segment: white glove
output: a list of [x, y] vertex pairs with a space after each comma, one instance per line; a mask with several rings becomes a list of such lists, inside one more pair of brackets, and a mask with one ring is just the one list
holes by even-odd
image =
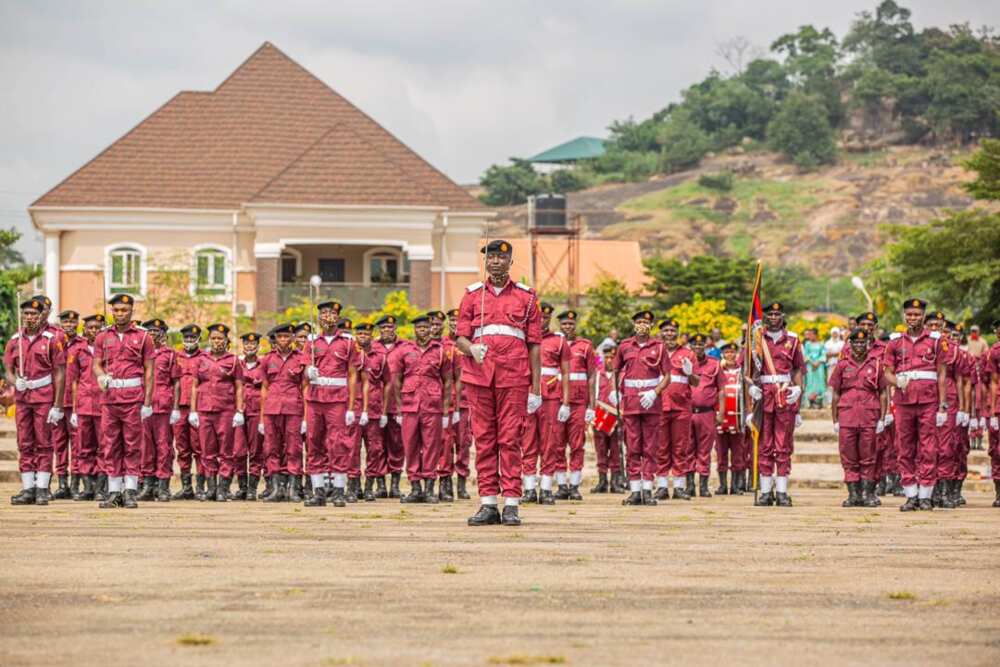
[[596, 415], [595, 411], [591, 408], [587, 408], [585, 412], [585, 423], [591, 424], [595, 421]]
[[884, 426], [887, 428], [894, 423], [894, 417], [891, 411], [885, 415], [884, 420]]
[[358, 424], [362, 427], [366, 426], [369, 422], [369, 417], [367, 412], [363, 411], [359, 417]]
[[303, 419], [301, 423], [300, 429], [300, 433], [301, 435], [305, 435], [307, 431], [307, 423], [305, 419]]
[[686, 376], [690, 376], [693, 372], [693, 364], [689, 359], [685, 357], [682, 360], [681, 368], [682, 366], [682, 371]]
[[967, 426], [969, 423], [969, 415], [961, 410], [956, 413], [956, 425], [961, 426]]
[[979, 428], [979, 424], [978, 419], [972, 417], [969, 421], [968, 425], [969, 431], [973, 431]]
[[557, 414], [557, 420], [562, 423], [567, 422], [570, 417], [571, 409], [569, 405], [562, 404], [560, 407]]
[[75, 412], [71, 414], [69, 419], [69, 423], [72, 428], [78, 428], [78, 418], [76, 413]]
[[533, 414], [541, 407], [542, 403], [542, 399], [540, 395], [529, 393], [527, 399], [527, 414]]
[[801, 396], [802, 390], [800, 386], [794, 385], [786, 389], [787, 395], [787, 400], [789, 404], [796, 404]]
[[755, 385], [750, 385], [748, 391], [749, 395], [753, 400], [758, 401], [763, 398], [763, 392], [761, 388]]
[[880, 434], [885, 431], [885, 426], [884, 421], [880, 419], [877, 423], [876, 426], [875, 430], [876, 434]]
[[447, 429], [450, 423], [451, 419], [449, 415], [443, 415], [441, 419], [442, 423], [442, 427], [443, 429]]
[[995, 431], [1000, 430], [1000, 417], [995, 416], [990, 418], [989, 423], [990, 429]]
[[797, 429], [801, 427], [803, 423], [803, 420], [801, 415], [796, 413], [794, 428]]
[[613, 390], [609, 393], [607, 401], [610, 405], [617, 406], [619, 400], [618, 391]]
[[752, 426], [753, 422], [753, 415], [751, 414], [747, 414], [745, 418], [745, 425], [748, 429]]
[[233, 417], [232, 422], [232, 427], [235, 428], [242, 427], [245, 423], [245, 415], [241, 412], [236, 412]]
[[396, 414], [398, 415], [394, 415], [394, 420], [396, 424], [401, 426], [403, 421], [403, 417], [402, 414]]
[[97, 377], [97, 381], [99, 386], [102, 390], [106, 390], [110, 383], [111, 379], [110, 375], [106, 374], [102, 374]]
[[947, 412], [937, 412], [936, 415], [936, 426], [940, 428], [946, 424], [947, 420]]
[[471, 344], [469, 348], [473, 358], [477, 363], [482, 364], [487, 352], [488, 348], [485, 344]]
[[48, 424], [53, 425], [57, 424], [64, 416], [64, 411], [60, 408], [52, 406], [49, 411], [46, 420]]
[[896, 385], [900, 390], [905, 391], [910, 381], [909, 376], [897, 375], [896, 378]]
[[461, 416], [460, 410], [456, 410], [452, 412], [451, 420], [451, 424], [454, 425], [460, 424]]
[[258, 425], [258, 430], [259, 434], [264, 435], [266, 431], [265, 425], [263, 421], [260, 421]]
[[319, 370], [317, 367], [311, 365], [306, 368], [306, 375], [308, 379], [313, 380], [317, 379], [320, 375]]
[[169, 419], [169, 423], [171, 426], [176, 424], [180, 422], [181, 418], [181, 414], [179, 410], [175, 409], [171, 411]]
[[191, 411], [188, 416], [188, 422], [191, 426], [195, 428], [199, 428], [200, 424], [199, 416], [197, 412]]
[[347, 410], [345, 413], [345, 426], [352, 426], [356, 420], [356, 416], [354, 410]]
[[153, 415], [153, 408], [150, 406], [143, 405], [140, 410], [140, 417], [143, 421], [147, 419]]
[[379, 427], [381, 428], [385, 428], [388, 423], [388, 416], [384, 414], [379, 418]]
[[17, 377], [15, 381], [15, 387], [18, 392], [22, 392], [26, 391], [28, 387], [27, 380], [21, 377]]
[[652, 389], [639, 393], [640, 405], [644, 409], [649, 409], [655, 403], [657, 396], [656, 391]]
[[839, 422], [834, 422], [833, 425], [833, 432], [839, 434]]

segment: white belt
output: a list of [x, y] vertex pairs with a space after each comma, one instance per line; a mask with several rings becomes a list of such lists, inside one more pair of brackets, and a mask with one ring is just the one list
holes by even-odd
[[662, 378], [654, 378], [650, 379], [628, 379], [624, 380], [624, 386], [627, 388], [655, 388], [660, 382]]
[[898, 377], [907, 377], [910, 381], [915, 380], [937, 380], [937, 373], [933, 371], [904, 371], [897, 374]]
[[556, 376], [560, 375], [560, 369], [556, 367], [541, 367], [541, 376]]
[[670, 377], [670, 383], [685, 384], [685, 385], [689, 384], [689, 380], [688, 376], [671, 374]]
[[120, 379], [114, 378], [109, 380], [108, 387], [114, 389], [141, 387], [143, 383], [143, 378], [139, 377], [135, 378]]
[[569, 375], [569, 381], [586, 381], [589, 379], [587, 373], [581, 372], [571, 372]]
[[508, 336], [517, 338], [521, 340], [525, 340], [525, 334], [523, 330], [511, 326], [499, 324], [493, 324], [475, 329], [473, 334], [473, 338], [478, 338], [491, 335], [502, 336]]
[[310, 380], [310, 384], [314, 385], [330, 387], [347, 387], [347, 378], [343, 377], [328, 377], [320, 376]]
[[52, 375], [48, 375], [32, 380], [25, 380], [27, 389], [32, 390], [48, 386], [52, 383]]
[[778, 374], [776, 375], [762, 375], [760, 379], [763, 384], [776, 384], [787, 383], [791, 381], [790, 375], [786, 374]]

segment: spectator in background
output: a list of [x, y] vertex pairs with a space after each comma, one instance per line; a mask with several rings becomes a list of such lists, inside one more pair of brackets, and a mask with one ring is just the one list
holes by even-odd
[[826, 391], [826, 379], [827, 359], [826, 346], [818, 340], [818, 330], [811, 328], [805, 331], [805, 342], [802, 346], [806, 364], [805, 395], [806, 399], [806, 407], [822, 409]]
[[607, 336], [596, 348], [596, 352], [600, 358], [603, 356], [605, 349], [612, 347], [617, 348], [619, 333], [617, 329], [612, 329]]
[[827, 365], [831, 367], [835, 366], [841, 355], [844, 346], [844, 342], [841, 335], [841, 330], [837, 327], [833, 327], [830, 332], [830, 338], [826, 341], [825, 346]]
[[706, 349], [706, 355], [714, 358], [717, 360], [721, 360], [721, 348], [725, 343], [722, 339], [720, 328], [713, 328], [710, 333], [710, 342]]
[[981, 337], [979, 325], [972, 325], [968, 337], [967, 350], [969, 354], [978, 359], [988, 352], [990, 348], [989, 344]]

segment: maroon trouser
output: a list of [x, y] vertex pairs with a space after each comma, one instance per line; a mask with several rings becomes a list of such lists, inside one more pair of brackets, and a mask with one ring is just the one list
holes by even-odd
[[434, 412], [403, 413], [402, 433], [405, 451], [406, 469], [407, 477], [411, 482], [437, 479], [437, 470], [442, 454], [441, 450], [442, 414]]
[[[347, 473], [349, 478], [361, 478], [361, 472], [362, 429], [355, 421], [355, 424], [347, 428], [348, 439], [350, 444], [350, 453], [348, 469]], [[360, 410], [355, 410], [356, 415], [360, 415]]]
[[714, 408], [703, 412], [692, 412], [691, 419], [691, 437], [693, 445], [695, 464], [695, 472], [702, 476], [709, 476], [711, 471], [711, 457], [712, 451], [716, 446], [717, 429]]
[[444, 437], [444, 450], [438, 472], [440, 477], [449, 477], [454, 474], [464, 478], [469, 477], [469, 469], [471, 437], [469, 433], [469, 409], [461, 409], [459, 423], [450, 425]]
[[989, 447], [988, 452], [990, 457], [991, 471], [991, 478], [995, 480], [1000, 479], [1000, 432], [987, 427]]
[[936, 403], [931, 402], [919, 404], [899, 404], [895, 406], [895, 419], [898, 460], [898, 468], [903, 486], [910, 486], [918, 484], [922, 486], [932, 486], [936, 483], [937, 453]]
[[189, 424], [188, 417], [191, 409], [187, 406], [181, 406], [179, 410], [181, 414], [181, 420], [173, 426], [176, 457], [178, 465], [182, 474], [190, 474], [192, 466], [192, 459], [197, 461], [199, 473], [203, 473], [200, 452], [200, 438], [198, 430]]
[[143, 433], [141, 457], [141, 473], [143, 477], [155, 477], [159, 479], [170, 479], [172, 475], [173, 462], [172, 435], [172, 428], [169, 422], [170, 413], [154, 413], [143, 422]]
[[717, 432], [716, 446], [717, 462], [717, 467], [720, 474], [728, 471], [741, 472], [748, 469], [746, 450], [747, 441], [743, 433]]
[[[387, 474], [385, 454], [383, 450], [383, 430], [379, 425], [379, 417], [370, 417], [368, 424], [363, 427], [356, 428], [358, 442], [363, 440], [365, 452], [365, 469], [364, 473], [366, 478], [372, 478], [381, 477]], [[361, 471], [361, 463], [360, 459], [361, 445], [356, 448], [356, 460], [352, 459], [351, 469], [349, 476], [360, 477]]]
[[947, 419], [944, 426], [936, 427], [938, 453], [936, 475], [937, 479], [946, 480], [955, 480], [959, 478], [959, 460], [960, 450], [958, 436], [958, 432], [964, 429], [956, 424], [957, 409], [949, 409], [947, 413]]
[[234, 466], [234, 430], [232, 426], [232, 421], [235, 409], [214, 412], [199, 412], [200, 425], [198, 429], [201, 455], [199, 472], [209, 476], [213, 476], [219, 474], [224, 477], [231, 477]]
[[[563, 445], [557, 448], [556, 457], [556, 472], [575, 471], [581, 471], [584, 467], [586, 427], [586, 414], [587, 404], [581, 403], [570, 404], [571, 410], [569, 419], [565, 424], [566, 436], [563, 441]], [[568, 466], [566, 453], [567, 445], [569, 450]]]
[[957, 428], [958, 436], [958, 440], [957, 475], [956, 479], [964, 481], [966, 479], [968, 471], [968, 456], [970, 452], [971, 446], [969, 431], [967, 426]]
[[295, 475], [302, 475], [302, 454], [303, 444], [301, 431], [302, 414], [264, 415], [265, 431], [264, 449], [266, 472], [268, 476], [284, 473]]
[[597, 469], [599, 474], [606, 474], [610, 471], [619, 473], [622, 469], [621, 462], [621, 455], [619, 442], [621, 437], [621, 429], [619, 428], [610, 435], [596, 429], [594, 431], [594, 444], [597, 460]]
[[51, 437], [51, 428], [47, 422], [48, 412], [53, 407], [52, 403], [25, 403], [15, 401], [15, 420], [19, 457], [19, 472], [51, 472], [53, 464]]
[[65, 475], [69, 472], [71, 448], [70, 444], [74, 436], [75, 430], [70, 426], [71, 409], [67, 407], [64, 411], [64, 418], [54, 425], [50, 425], [50, 435], [54, 458], [54, 467], [53, 472], [58, 475]]
[[385, 454], [386, 462], [386, 468], [389, 473], [399, 473], [403, 470], [405, 459], [405, 453], [400, 424], [395, 421], [398, 414], [388, 414], [388, 420], [387, 424], [383, 430], [383, 450]]
[[793, 405], [773, 412], [763, 412], [763, 418], [762, 431], [759, 439], [758, 468], [759, 475], [785, 477], [790, 474], [793, 449], [793, 438], [795, 417], [797, 412], [797, 407]]
[[141, 414], [142, 402], [132, 403], [106, 403], [102, 405], [101, 426], [103, 430], [103, 442], [101, 459], [105, 467], [104, 471], [109, 477], [140, 476], [143, 432]]
[[540, 414], [544, 407], [543, 405], [536, 413], [524, 416], [523, 432], [520, 443], [521, 447], [521, 457], [522, 475], [526, 476], [538, 474], [543, 464], [543, 437]]
[[476, 447], [476, 462], [478, 493], [481, 497], [502, 495], [506, 497], [519, 498], [522, 492], [522, 462], [521, 458], [522, 436], [525, 429], [528, 386], [508, 387], [484, 386], [463, 384], [463, 396], [467, 396], [471, 411], [471, 424]]
[[694, 457], [694, 451], [691, 439], [691, 412], [686, 410], [669, 410], [662, 413], [661, 418], [661, 434], [656, 456], [655, 474], [660, 477], [666, 477], [672, 473], [676, 477], [683, 476], [695, 470]]
[[353, 428], [349, 433], [345, 421], [347, 402], [325, 403], [309, 401], [308, 406], [307, 432], [306, 473], [312, 475], [327, 473], [347, 474], [349, 469], [351, 459]]
[[657, 466], [657, 455], [662, 429], [662, 413], [624, 414], [623, 419], [626, 445], [627, 473], [630, 481], [652, 480]]
[[874, 481], [877, 476], [875, 461], [876, 435], [874, 426], [868, 427], [860, 427], [840, 426], [838, 434], [840, 459], [844, 472], [844, 481], [850, 483], [862, 481]]
[[566, 422], [558, 422], [558, 412], [561, 406], [561, 399], [543, 399], [543, 403], [538, 412], [538, 418], [541, 446], [541, 475], [552, 476], [559, 470], [565, 471], [565, 451], [568, 432]]
[[880, 433], [876, 434], [875, 439], [875, 469], [876, 479], [895, 472], [896, 465], [895, 444], [895, 435], [894, 424], [890, 424]]
[[263, 445], [264, 437], [259, 431], [260, 417], [259, 412], [245, 414], [245, 425], [234, 430], [234, 460], [233, 467], [235, 474], [239, 475], [247, 473], [259, 477], [262, 473], [264, 461], [264, 449]]
[[73, 441], [72, 464], [72, 472], [79, 475], [96, 475], [101, 468], [98, 464], [98, 453], [100, 449], [100, 436], [101, 430], [100, 417], [96, 415], [84, 415], [77, 413], [78, 424]]

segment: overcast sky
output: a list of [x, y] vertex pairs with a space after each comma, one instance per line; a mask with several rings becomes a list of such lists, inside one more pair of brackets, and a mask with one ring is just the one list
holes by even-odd
[[[264, 41], [270, 41], [369, 114], [440, 169], [461, 183], [473, 182], [491, 164], [533, 154], [581, 134], [604, 136], [610, 120], [645, 116], [677, 99], [682, 89], [725, 63], [715, 52], [718, 43], [741, 34], [764, 49], [776, 37], [806, 23], [828, 27], [842, 37], [856, 12], [875, 9], [876, 1], [706, 0], [648, 2], [614, 0], [516, 1], [308, 1], [258, 2], [214, 1], [27, 2], [0, 0], [0, 225], [31, 229], [24, 208], [180, 90], [211, 90]], [[902, 0], [914, 13], [916, 27], [964, 22], [1000, 26], [1000, 2], [989, 0]], [[37, 239], [30, 230], [23, 247], [30, 260], [41, 257]]]

